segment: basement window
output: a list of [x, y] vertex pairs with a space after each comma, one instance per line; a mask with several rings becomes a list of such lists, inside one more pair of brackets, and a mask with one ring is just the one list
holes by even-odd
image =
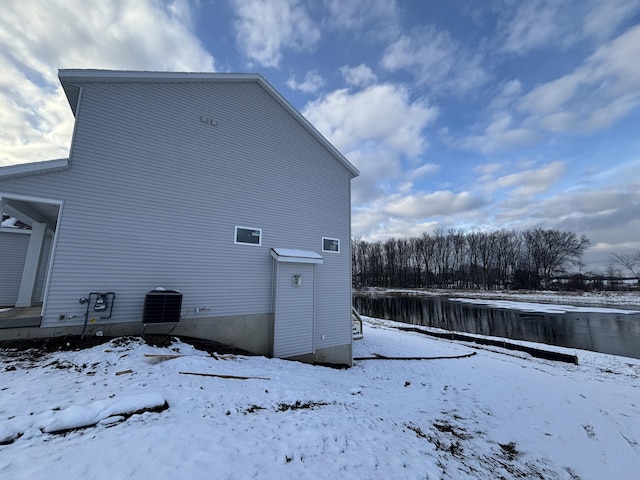
[[245, 244], [261, 246], [261, 234], [262, 230], [258, 228], [235, 226], [235, 244]]
[[322, 240], [322, 251], [324, 252], [339, 253], [340, 251], [340, 241], [339, 239], [323, 237]]

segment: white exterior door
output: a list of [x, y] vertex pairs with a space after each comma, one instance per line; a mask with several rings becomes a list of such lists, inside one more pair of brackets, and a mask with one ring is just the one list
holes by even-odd
[[274, 339], [274, 357], [285, 358], [301, 355], [314, 353], [315, 299], [315, 265], [306, 263], [276, 263], [276, 269]]

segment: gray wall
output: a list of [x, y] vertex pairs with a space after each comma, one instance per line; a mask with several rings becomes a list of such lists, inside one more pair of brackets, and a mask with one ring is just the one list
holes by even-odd
[[8, 229], [0, 230], [0, 307], [5, 306], [11, 306], [15, 305], [19, 290], [27, 250], [30, 237], [29, 231], [19, 231], [15, 232]]
[[[351, 343], [350, 302], [350, 173], [257, 83], [94, 83], [85, 85], [76, 120], [77, 124], [71, 154], [71, 170], [0, 181], [0, 193], [29, 195], [64, 201], [44, 317], [43, 326], [72, 325], [80, 320], [84, 312], [77, 300], [91, 291], [116, 291], [112, 322], [138, 321], [141, 317], [145, 292], [158, 286], [183, 291], [183, 315], [188, 317], [262, 314], [272, 312], [272, 265], [270, 247], [296, 248], [321, 252], [321, 237], [340, 238], [341, 254], [321, 253], [326, 261], [316, 269], [317, 292], [316, 347], [321, 348]], [[262, 246], [234, 245], [234, 225], [262, 228]], [[74, 320], [59, 322], [60, 313], [79, 315]], [[214, 127], [200, 121], [201, 114], [218, 121]], [[211, 307], [204, 313], [195, 313], [195, 307]]]
[[[5, 228], [0, 230], [0, 306], [14, 306], [17, 299], [30, 237], [30, 230], [24, 230]], [[43, 252], [38, 275], [35, 293], [36, 302], [42, 302], [52, 242], [52, 236], [47, 234], [44, 241]]]

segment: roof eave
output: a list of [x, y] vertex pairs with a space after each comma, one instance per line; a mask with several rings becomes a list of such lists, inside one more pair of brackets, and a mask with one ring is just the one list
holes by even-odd
[[5, 180], [20, 177], [43, 174], [66, 170], [70, 168], [70, 163], [68, 158], [36, 162], [34, 162], [0, 167], [0, 180]]

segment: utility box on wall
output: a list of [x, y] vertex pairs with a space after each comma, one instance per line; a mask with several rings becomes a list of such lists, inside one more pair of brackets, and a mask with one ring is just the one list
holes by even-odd
[[143, 316], [143, 324], [166, 323], [179, 323], [181, 315], [182, 293], [178, 291], [166, 290], [154, 290], [147, 293], [145, 297]]

